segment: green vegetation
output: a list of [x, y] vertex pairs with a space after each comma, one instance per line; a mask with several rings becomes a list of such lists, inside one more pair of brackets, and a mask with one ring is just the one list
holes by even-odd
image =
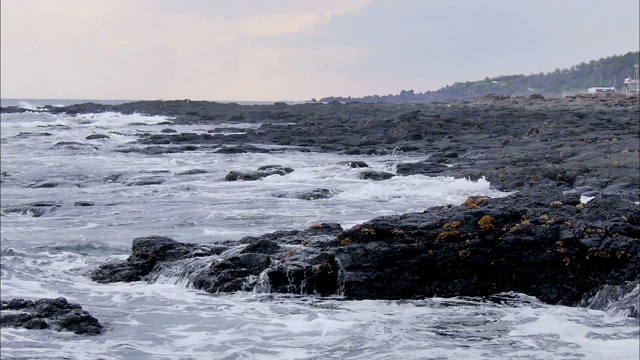
[[556, 69], [552, 72], [524, 75], [516, 75], [500, 76], [472, 82], [458, 82], [435, 91], [429, 91], [422, 93], [416, 93], [412, 90], [403, 90], [399, 95], [376, 95], [359, 98], [330, 97], [319, 100], [325, 102], [339, 101], [344, 102], [372, 102], [395, 103], [444, 101], [448, 100], [467, 99], [491, 93], [514, 96], [529, 95], [536, 93], [546, 96], [562, 96], [567, 93], [586, 92], [587, 88], [600, 85], [605, 86], [615, 85], [619, 91], [625, 78], [634, 74], [634, 64], [640, 63], [640, 52], [629, 52], [623, 55], [618, 55], [591, 61], [587, 63], [583, 62], [568, 69]]

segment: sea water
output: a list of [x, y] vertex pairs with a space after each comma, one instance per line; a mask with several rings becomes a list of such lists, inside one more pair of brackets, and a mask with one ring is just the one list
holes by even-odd
[[[158, 234], [183, 242], [208, 244], [286, 229], [304, 229], [317, 222], [336, 222], [347, 228], [378, 216], [424, 210], [428, 207], [462, 203], [469, 196], [507, 196], [482, 179], [476, 182], [446, 177], [398, 176], [381, 183], [359, 179], [361, 170], [337, 164], [342, 161], [363, 160], [375, 170], [393, 172], [397, 163], [425, 160], [423, 155], [354, 156], [299, 152], [295, 148], [271, 147], [272, 153], [217, 154], [213, 148], [153, 156], [121, 150], [141, 148], [135, 141], [140, 133], [159, 133], [168, 126], [180, 132], [205, 133], [214, 128], [221, 132], [261, 126], [257, 124], [166, 125], [171, 118], [108, 113], [71, 116], [30, 112], [1, 115], [1, 208], [39, 201], [55, 203], [39, 218], [28, 213], [3, 212], [1, 219], [1, 299], [63, 297], [81, 305], [105, 325], [105, 333], [93, 337], [61, 332], [4, 328], [0, 331], [1, 358], [44, 359], [505, 359], [639, 359], [638, 321], [622, 313], [549, 305], [522, 294], [502, 294], [489, 298], [438, 298], [398, 301], [348, 301], [338, 296], [326, 297], [255, 293], [209, 294], [192, 288], [179, 278], [162, 277], [156, 282], [97, 284], [86, 275], [102, 263], [128, 258], [133, 238]], [[274, 175], [257, 181], [225, 182], [224, 177], [230, 170], [247, 171], [274, 164], [294, 168], [294, 172], [285, 176]], [[330, 190], [332, 198], [307, 201], [282, 195], [320, 188]], [[135, 186], [136, 180], [153, 177], [157, 185]], [[86, 140], [92, 134], [108, 135], [106, 139]], [[205, 173], [179, 175], [191, 169], [203, 169]], [[23, 102], [20, 106], [37, 110], [37, 104]], [[94, 206], [73, 206], [77, 202], [91, 202]]]

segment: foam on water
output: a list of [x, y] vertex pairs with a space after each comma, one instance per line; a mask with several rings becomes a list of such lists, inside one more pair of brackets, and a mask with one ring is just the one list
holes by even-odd
[[[450, 204], [460, 204], [470, 195], [507, 196], [482, 179], [476, 182], [445, 177], [399, 176], [380, 183], [359, 178], [363, 169], [352, 169], [337, 162], [363, 160], [374, 170], [393, 172], [398, 161], [415, 162], [426, 158], [398, 153], [386, 156], [350, 156], [281, 150], [271, 153], [245, 154], [216, 154], [213, 149], [151, 156], [113, 151], [135, 145], [137, 130], [158, 134], [171, 119], [109, 113], [69, 116], [40, 113], [2, 114], [2, 207], [50, 200], [57, 205], [39, 217], [13, 213], [2, 213], [1, 246], [2, 300], [63, 296], [82, 305], [106, 325], [106, 334], [85, 338], [68, 333], [2, 328], [0, 335], [3, 357], [98, 359], [314, 359], [327, 358], [376, 359], [473, 358], [571, 359], [638, 358], [638, 321], [613, 312], [545, 305], [532, 298], [512, 294], [501, 299], [432, 299], [405, 301], [346, 301], [338, 297], [325, 298], [245, 292], [214, 295], [191, 289], [185, 269], [206, 268], [206, 259], [185, 261], [182, 273], [174, 268], [157, 269], [153, 282], [98, 284], [89, 280], [86, 273], [104, 262], [127, 259], [133, 237], [155, 235], [169, 236], [184, 242], [209, 243], [285, 229], [303, 229], [316, 222], [339, 222], [346, 228], [381, 215], [397, 214]], [[285, 176], [271, 176], [255, 182], [227, 182], [223, 179], [230, 170], [249, 171], [271, 163], [294, 168], [294, 172]], [[259, 124], [218, 124], [210, 125], [170, 125], [181, 132], [206, 132], [214, 128], [256, 128]], [[333, 197], [311, 201], [298, 199], [291, 194], [327, 188]], [[143, 176], [154, 176], [162, 180], [158, 185], [130, 186], [126, 183]], [[62, 140], [86, 143], [91, 147], [69, 148], [54, 145]], [[109, 135], [108, 139], [88, 141], [85, 136], [97, 133]], [[206, 169], [206, 174], [176, 175], [195, 168]], [[56, 187], [36, 188], [31, 186], [55, 181]], [[17, 135], [21, 133], [48, 132], [50, 136]], [[73, 206], [77, 201], [92, 202], [94, 206]], [[110, 182], [103, 179], [116, 175], [118, 179]]]

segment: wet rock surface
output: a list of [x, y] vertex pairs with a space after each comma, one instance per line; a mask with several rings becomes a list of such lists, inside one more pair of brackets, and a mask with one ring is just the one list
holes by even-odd
[[568, 195], [554, 189], [528, 190], [500, 199], [471, 197], [462, 205], [429, 208], [423, 212], [377, 218], [345, 230], [337, 224], [317, 224], [305, 230], [280, 231], [215, 247], [180, 243], [168, 238], [157, 237], [134, 239], [133, 254], [124, 262], [103, 265], [92, 273], [92, 279], [102, 282], [152, 280], [155, 272], [175, 267], [183, 269], [185, 259], [200, 257], [201, 263], [190, 272], [182, 273], [197, 288], [212, 292], [247, 290], [322, 295], [340, 294], [353, 299], [402, 299], [436, 296], [483, 296], [508, 291], [522, 292], [553, 304], [576, 305], [585, 297], [605, 285], [620, 285], [638, 278], [638, 255], [640, 251], [640, 216], [637, 205], [617, 195], [601, 195], [586, 204], [581, 204], [578, 195]]
[[284, 167], [280, 165], [269, 165], [260, 167], [255, 171], [249, 171], [245, 172], [241, 171], [232, 171], [227, 174], [224, 179], [226, 181], [255, 181], [263, 178], [268, 176], [277, 175], [283, 176], [288, 174], [294, 171], [293, 169], [288, 167]]
[[[615, 292], [605, 286], [620, 286], [637, 280], [640, 231], [638, 207], [640, 180], [639, 97], [616, 94], [586, 94], [561, 98], [519, 97], [488, 95], [471, 100], [424, 104], [283, 104], [246, 106], [196, 101], [144, 101], [117, 105], [83, 104], [46, 110], [51, 112], [73, 114], [110, 111], [175, 117], [169, 125], [199, 124], [205, 133], [180, 132], [138, 133], [137, 143], [117, 151], [139, 151], [150, 155], [203, 150], [228, 154], [271, 152], [277, 147], [291, 151], [335, 152], [354, 156], [353, 160], [339, 165], [361, 169], [362, 178], [374, 181], [417, 174], [488, 180], [494, 188], [518, 193], [502, 199], [471, 198], [464, 204], [427, 209], [423, 212], [377, 218], [346, 230], [335, 224], [319, 224], [305, 230], [280, 231], [225, 244], [205, 246], [183, 243], [162, 236], [134, 239], [132, 255], [125, 261], [106, 264], [93, 271], [90, 277], [100, 282], [153, 280], [162, 275], [185, 277], [197, 288], [211, 292], [246, 290], [326, 295], [339, 294], [356, 299], [396, 299], [428, 296], [489, 295], [506, 291], [523, 292], [552, 304], [582, 305], [587, 297], [610, 299]], [[416, 154], [416, 160], [397, 163], [395, 174], [372, 171], [356, 155], [395, 154]], [[273, 175], [284, 176], [294, 170], [277, 165], [250, 171], [231, 171], [225, 181], [254, 180]], [[283, 195], [312, 200], [332, 195], [325, 188]], [[236, 132], [222, 134], [223, 126], [238, 124]], [[103, 180], [132, 182], [115, 174]], [[582, 195], [596, 198], [585, 204], [579, 202]], [[145, 179], [160, 179], [164, 177], [155, 175]]]
[[360, 178], [366, 180], [368, 180], [381, 181], [390, 179], [395, 176], [395, 174], [387, 172], [370, 170], [367, 170], [360, 173]]
[[107, 135], [101, 134], [92, 134], [88, 136], [87, 135], [86, 140], [94, 140], [107, 139], [111, 138]]
[[[489, 94], [472, 100], [419, 104], [312, 103], [293, 105], [243, 105], [196, 101], [144, 101], [113, 105], [105, 105], [90, 103], [46, 108], [48, 112], [74, 114], [111, 111], [132, 114], [164, 115], [175, 117], [169, 124], [200, 124], [215, 132], [203, 134], [172, 132], [138, 134], [138, 143], [149, 147], [121, 149], [120, 151], [138, 151], [152, 155], [213, 148], [222, 153], [267, 152], [272, 150], [254, 144], [290, 146], [290, 150], [305, 151], [336, 152], [348, 154], [390, 154], [396, 152], [423, 154], [429, 157], [425, 160], [399, 164], [397, 175], [425, 174], [474, 179], [485, 177], [494, 187], [505, 190], [542, 186], [557, 186], [565, 190], [582, 187], [592, 187], [596, 193], [613, 193], [636, 199], [640, 185], [638, 123], [639, 97], [613, 93], [609, 94], [580, 94], [562, 98], [512, 97]], [[238, 133], [225, 134], [215, 133], [221, 123], [255, 123], [258, 127], [240, 128]], [[348, 166], [366, 167], [356, 159]], [[6, 112], [23, 110], [2, 108]], [[86, 147], [85, 143], [67, 146]]]
[[313, 190], [294, 192], [287, 192], [274, 194], [275, 197], [282, 198], [294, 198], [302, 200], [310, 200], [329, 199], [333, 197], [335, 192], [325, 188], [311, 189]]
[[2, 313], [0, 316], [0, 327], [20, 327], [28, 329], [51, 329], [59, 331], [69, 331], [79, 335], [97, 335], [101, 333], [103, 329], [103, 325], [94, 317], [86, 311], [78, 304], [68, 302], [66, 298], [61, 297], [54, 299], [41, 299], [34, 301], [30, 300], [18, 299], [0, 302], [0, 309]]
[[25, 204], [11, 205], [1, 208], [1, 215], [13, 214], [17, 214], [35, 217], [40, 217], [46, 214], [53, 212], [57, 208], [61, 206], [59, 202], [43, 201], [28, 203]]

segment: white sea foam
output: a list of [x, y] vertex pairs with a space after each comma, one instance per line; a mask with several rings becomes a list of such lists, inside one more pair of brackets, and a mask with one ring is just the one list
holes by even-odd
[[40, 107], [36, 105], [26, 101], [20, 101], [17, 106], [24, 109], [31, 110], [38, 110]]
[[[2, 114], [2, 167], [10, 176], [3, 177], [1, 207], [40, 201], [53, 201], [61, 205], [39, 217], [15, 214], [2, 217], [2, 300], [20, 297], [31, 299], [63, 296], [82, 305], [106, 325], [106, 334], [83, 338], [67, 333], [2, 328], [0, 335], [3, 357], [96, 359], [208, 359], [215, 358], [302, 359], [323, 358], [382, 359], [466, 358], [477, 359], [516, 358], [544, 359], [549, 358], [638, 358], [637, 321], [601, 311], [544, 305], [529, 297], [509, 295], [515, 300], [496, 303], [471, 299], [436, 299], [405, 301], [347, 301], [343, 299], [247, 293], [211, 294], [192, 289], [183, 273], [155, 272], [157, 282], [101, 284], [90, 281], [86, 272], [105, 262], [128, 258], [133, 237], [163, 234], [185, 242], [208, 243], [284, 229], [303, 229], [316, 222], [339, 222], [346, 228], [377, 216], [424, 210], [432, 206], [461, 203], [471, 194], [497, 197], [509, 195], [495, 190], [483, 179], [476, 182], [445, 177], [399, 176], [383, 182], [360, 180], [361, 169], [352, 169], [337, 162], [359, 160], [367, 162], [373, 170], [393, 172], [398, 161], [417, 162], [425, 157], [400, 154], [385, 156], [350, 156], [286, 151], [262, 154], [217, 154], [210, 150], [151, 156], [113, 151], [134, 145], [136, 130], [158, 133], [168, 125], [156, 125], [172, 119], [108, 113], [73, 116], [34, 113]], [[292, 167], [294, 172], [285, 176], [271, 176], [255, 182], [224, 182], [224, 177], [230, 170], [249, 171], [272, 163]], [[217, 124], [209, 126], [170, 125], [182, 132], [204, 133], [214, 128], [256, 128], [259, 124]], [[332, 198], [311, 201], [279, 196], [321, 188], [330, 190]], [[126, 186], [125, 181], [136, 176], [160, 176], [166, 181], [154, 186]], [[61, 141], [88, 143], [96, 147], [73, 149], [54, 145]], [[35, 189], [29, 185], [57, 178], [63, 186]], [[88, 142], [86, 136], [97, 133], [109, 135], [109, 139]], [[208, 173], [193, 175], [175, 175], [198, 167]], [[51, 136], [14, 136], [20, 133], [49, 132]], [[94, 201], [95, 206], [73, 206], [76, 201]], [[119, 180], [104, 183], [104, 178], [118, 174]]]
[[584, 204], [588, 203], [590, 201], [596, 197], [592, 196], [586, 196], [582, 195], [580, 198], [580, 202]]

